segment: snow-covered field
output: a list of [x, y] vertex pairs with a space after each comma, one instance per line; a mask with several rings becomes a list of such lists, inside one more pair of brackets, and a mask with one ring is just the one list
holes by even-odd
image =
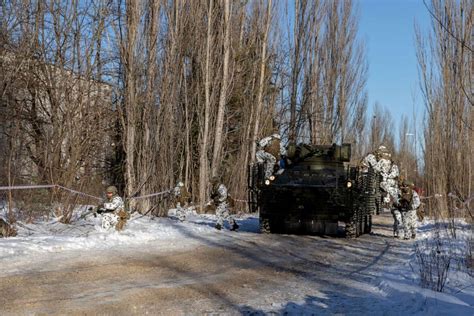
[[[75, 263], [86, 261], [107, 262], [111, 257], [141, 258], [174, 256], [172, 254], [189, 254], [184, 261], [203, 255], [208, 258], [210, 253], [216, 253], [215, 263], [222, 260], [220, 273], [214, 273], [211, 265], [207, 271], [200, 270], [184, 279], [178, 274], [171, 280], [151, 281], [129, 281], [142, 291], [167, 288], [180, 289], [200, 282], [208, 286], [239, 275], [240, 280], [219, 292], [219, 304], [215, 294], [200, 294], [195, 303], [186, 300], [181, 307], [175, 303], [167, 307], [168, 312], [176, 314], [260, 314], [275, 313], [331, 315], [336, 314], [403, 315], [474, 315], [474, 282], [469, 270], [454, 261], [443, 293], [421, 288], [414, 242], [394, 240], [390, 235], [390, 217], [386, 215], [376, 219], [374, 234], [353, 240], [348, 239], [301, 236], [263, 235], [258, 233], [258, 218], [248, 215], [239, 217], [240, 232], [215, 231], [215, 216], [190, 214], [184, 223], [170, 218], [153, 218], [134, 215], [123, 232], [105, 231], [100, 228], [100, 219], [89, 216], [84, 219], [76, 218], [72, 225], [65, 225], [55, 220], [28, 224], [19, 222], [17, 237], [0, 239], [0, 290], [6, 293], [19, 293], [18, 277], [43, 275], [68, 269]], [[8, 299], [0, 296], [0, 314], [70, 313], [57, 305], [58, 310], [44, 309], [38, 301], [32, 302], [12, 294]], [[460, 222], [456, 242], [441, 233], [440, 239], [461, 254], [466, 241], [473, 237], [467, 223]], [[436, 232], [434, 222], [427, 221], [419, 227], [418, 242], [434, 240]], [[152, 302], [146, 301], [142, 292], [141, 298], [129, 312], [139, 314], [156, 311]], [[122, 282], [110, 286], [111, 296], [123, 293], [125, 286]], [[84, 296], [68, 296], [71, 302], [85, 300]], [[265, 285], [258, 279], [252, 280], [252, 275], [265, 276]], [[135, 291], [134, 286], [127, 285], [127, 291]], [[25, 303], [25, 311], [17, 306]], [[73, 313], [84, 311], [78, 307]]]

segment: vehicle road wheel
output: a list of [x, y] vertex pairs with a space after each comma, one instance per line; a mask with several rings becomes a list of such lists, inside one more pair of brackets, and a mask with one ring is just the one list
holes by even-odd
[[370, 215], [367, 215], [367, 226], [366, 233], [369, 234], [371, 233], [372, 229], [372, 215], [368, 214]]
[[357, 212], [355, 212], [349, 220], [349, 221], [346, 222], [345, 230], [345, 234], [346, 238], [355, 238], [358, 236], [357, 233], [358, 227]]

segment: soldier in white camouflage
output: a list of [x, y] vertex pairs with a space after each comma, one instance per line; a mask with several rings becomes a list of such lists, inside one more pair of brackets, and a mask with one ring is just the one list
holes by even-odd
[[394, 204], [398, 203], [399, 191], [398, 186], [399, 168], [391, 159], [391, 154], [387, 148], [383, 145], [378, 148], [377, 153], [378, 162], [375, 168], [377, 172], [381, 175], [382, 179], [380, 183], [380, 187], [383, 193], [383, 205], [390, 210], [394, 219], [393, 232], [395, 238], [403, 238], [404, 229], [403, 228], [403, 214], [398, 209], [394, 207]]
[[361, 162], [362, 172], [367, 172], [369, 168], [373, 168], [375, 172], [381, 175], [382, 179], [380, 186], [384, 193], [388, 193], [384, 197], [384, 203], [388, 206], [398, 198], [398, 185], [399, 169], [397, 165], [391, 160], [391, 155], [386, 146], [382, 145], [373, 153], [370, 153], [364, 157]]
[[189, 198], [189, 193], [186, 189], [183, 182], [179, 181], [178, 182], [174, 189], [173, 190], [173, 197], [176, 204], [176, 216], [180, 221], [184, 221], [186, 217], [186, 211], [188, 206]]
[[404, 237], [404, 232], [403, 216], [401, 212], [398, 208], [394, 207], [391, 211], [392, 215], [394, 219], [393, 230], [393, 234], [395, 238], [399, 238], [400, 239]]
[[375, 166], [375, 170], [382, 176], [382, 180], [380, 183], [380, 187], [386, 194], [384, 197], [384, 203], [390, 208], [393, 203], [397, 201], [399, 192], [398, 187], [399, 168], [391, 159], [391, 155], [387, 148], [383, 145], [378, 148], [377, 153], [377, 163]]
[[362, 172], [367, 172], [369, 168], [373, 168], [376, 173], [378, 173], [381, 177], [380, 187], [383, 195], [383, 207], [390, 210], [394, 219], [393, 231], [395, 237], [402, 236], [403, 222], [402, 215], [399, 210], [393, 207], [393, 204], [397, 202], [399, 193], [398, 185], [399, 169], [397, 165], [391, 160], [391, 155], [386, 146], [382, 145], [377, 148], [376, 151], [365, 156], [361, 163], [362, 168]]
[[281, 136], [277, 133], [275, 133], [262, 139], [257, 143], [258, 147], [258, 151], [256, 152], [256, 156], [257, 162], [264, 165], [265, 178], [268, 179], [273, 175], [275, 166], [280, 155], [285, 155], [286, 153], [284, 148], [281, 143]]
[[362, 172], [367, 173], [370, 167], [371, 168], [375, 169], [375, 168], [377, 165], [377, 159], [375, 154], [371, 153], [370, 153], [366, 155], [361, 162]]
[[124, 203], [122, 199], [118, 194], [117, 188], [114, 186], [109, 186], [106, 190], [106, 199], [98, 206], [97, 213], [102, 215], [102, 228], [107, 230], [114, 226], [118, 230], [122, 230], [124, 227], [129, 217], [128, 213], [125, 210]]
[[211, 198], [213, 203], [216, 207], [216, 211], [217, 221], [215, 228], [221, 230], [224, 226], [224, 222], [226, 219], [231, 227], [230, 230], [235, 231], [239, 228], [239, 226], [233, 217], [229, 212], [229, 197], [227, 189], [224, 184], [220, 183], [219, 178], [217, 177], [212, 177], [210, 182], [212, 186], [211, 193]]
[[420, 198], [418, 194], [414, 189], [414, 183], [408, 180], [403, 180], [400, 186], [400, 195], [396, 206], [402, 215], [404, 234], [404, 239], [416, 239], [417, 219], [417, 215], [416, 213], [421, 204]]

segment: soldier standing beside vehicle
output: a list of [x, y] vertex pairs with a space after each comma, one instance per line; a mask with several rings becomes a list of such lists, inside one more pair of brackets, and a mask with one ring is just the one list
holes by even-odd
[[186, 188], [185, 187], [183, 182], [179, 181], [173, 190], [173, 193], [174, 201], [176, 205], [176, 216], [180, 221], [184, 221], [186, 217], [186, 212], [188, 205], [190, 195]]
[[102, 214], [102, 228], [107, 229], [115, 225], [116, 230], [122, 230], [124, 227], [129, 216], [124, 207], [124, 203], [122, 199], [118, 194], [117, 188], [114, 186], [109, 186], [106, 190], [106, 198], [101, 205], [98, 206], [97, 213]]
[[417, 210], [421, 204], [420, 198], [418, 194], [414, 189], [414, 183], [408, 180], [404, 180], [401, 184], [400, 189], [400, 196], [397, 204], [396, 205], [397, 209], [401, 212], [403, 221], [404, 235], [404, 239], [416, 239], [417, 217]]
[[264, 171], [266, 179], [270, 178], [273, 174], [275, 166], [277, 162], [277, 157], [285, 154], [285, 151], [281, 144], [281, 136], [277, 133], [275, 133], [262, 139], [257, 143], [258, 147], [256, 154], [257, 163], [260, 163], [264, 165]]
[[403, 214], [393, 205], [398, 203], [399, 193], [398, 185], [399, 169], [397, 165], [391, 160], [391, 154], [387, 148], [383, 145], [378, 148], [376, 153], [377, 159], [377, 164], [375, 167], [376, 171], [381, 175], [380, 187], [384, 194], [383, 199], [383, 207], [390, 210], [393, 216], [394, 222], [393, 229], [394, 237], [399, 238], [403, 238]]
[[399, 193], [398, 185], [399, 169], [397, 165], [391, 160], [391, 154], [385, 145], [380, 145], [374, 153], [371, 153], [364, 157], [361, 163], [362, 168], [362, 172], [368, 172], [369, 168], [373, 168], [376, 173], [381, 176], [380, 188], [382, 192], [382, 207], [391, 211], [394, 219], [393, 231], [395, 237], [401, 236], [402, 234], [401, 230], [403, 226], [403, 222], [402, 215], [399, 210], [393, 207], [393, 204], [397, 202]]
[[229, 197], [227, 189], [224, 184], [220, 183], [219, 178], [217, 177], [212, 177], [210, 181], [212, 186], [211, 193], [211, 198], [213, 203], [216, 207], [216, 211], [217, 221], [215, 228], [219, 230], [223, 229], [224, 221], [227, 220], [231, 226], [230, 230], [235, 231], [239, 228], [239, 226], [233, 217], [229, 212]]

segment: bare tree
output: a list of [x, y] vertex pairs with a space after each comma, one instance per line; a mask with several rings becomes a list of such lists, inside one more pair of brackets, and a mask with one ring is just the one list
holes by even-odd
[[250, 155], [251, 155], [251, 161], [253, 162], [255, 158], [256, 148], [257, 139], [259, 135], [259, 128], [261, 124], [261, 120], [260, 119], [263, 107], [263, 98], [264, 94], [266, 73], [267, 61], [267, 50], [269, 30], [271, 24], [272, 12], [272, 0], [269, 0], [266, 5], [265, 28], [263, 34], [263, 39], [261, 43], [261, 53], [259, 78], [257, 99], [256, 107], [254, 111], [255, 115], [253, 119], [252, 117], [254, 123], [252, 137], [252, 143]]
[[432, 16], [432, 25], [431, 32], [425, 36], [417, 28], [417, 52], [421, 82], [421, 88], [425, 102], [427, 114], [424, 135], [424, 149], [426, 188], [429, 194], [440, 194], [442, 198], [430, 200], [430, 208], [439, 212], [450, 211], [454, 209], [452, 202], [446, 198], [449, 192], [465, 198], [472, 196], [472, 184], [474, 180], [472, 160], [473, 148], [474, 116], [469, 95], [464, 93], [465, 87], [472, 86], [472, 51], [466, 48], [471, 41], [474, 30], [473, 7], [473, 1], [451, 1], [433, 0], [428, 8]]
[[204, 118], [204, 124], [202, 132], [202, 142], [200, 158], [199, 187], [199, 201], [201, 205], [205, 202], [209, 176], [208, 163], [208, 151], [209, 143], [208, 139], [209, 135], [209, 128], [211, 100], [211, 68], [210, 70], [211, 62], [211, 46], [213, 42], [212, 24], [213, 20], [213, 6], [214, 8], [213, 0], [210, 0], [209, 3], [207, 19], [208, 18], [207, 30], [206, 51], [205, 68], [204, 72], [205, 76], [205, 95]]
[[295, 11], [295, 27], [292, 37], [294, 41], [291, 47], [290, 78], [288, 85], [289, 133], [289, 141], [296, 141], [299, 137], [303, 139], [307, 138], [314, 143], [328, 143], [345, 141], [359, 143], [363, 141], [363, 128], [367, 103], [367, 97], [364, 91], [367, 72], [363, 43], [357, 41], [357, 18], [352, 1], [337, 1], [331, 2], [321, 1], [297, 1]]
[[[295, 4], [295, 27], [290, 35], [282, 32], [282, 20], [273, 17], [282, 13], [286, 3], [267, 0], [243, 1], [215, 0], [133, 1], [88, 1], [52, 2], [9, 1], [2, 8], [0, 22], [0, 63], [4, 72], [0, 73], [2, 116], [12, 119], [2, 121], [0, 142], [7, 145], [9, 151], [0, 154], [3, 163], [2, 176], [10, 174], [11, 183], [25, 182], [62, 183], [100, 191], [103, 185], [115, 183], [130, 203], [129, 207], [142, 213], [165, 214], [167, 206], [156, 198], [135, 200], [130, 198], [170, 189], [177, 179], [184, 180], [196, 203], [201, 206], [207, 199], [208, 180], [211, 175], [219, 175], [235, 197], [243, 199], [246, 194], [247, 179], [246, 166], [255, 159], [256, 140], [278, 127], [284, 135], [296, 140], [309, 136], [312, 142], [352, 141], [361, 143], [366, 103], [365, 92], [365, 63], [362, 44], [356, 39], [357, 21], [352, 2], [299, 0]], [[26, 180], [18, 170], [32, 170], [33, 177]]]
[[224, 25], [225, 29], [224, 34], [224, 54], [222, 82], [217, 113], [214, 142], [214, 146], [212, 160], [212, 176], [217, 176], [220, 166], [223, 137], [224, 116], [230, 82], [229, 81], [230, 53], [231, 15], [231, 5], [230, 0], [224, 0]]

